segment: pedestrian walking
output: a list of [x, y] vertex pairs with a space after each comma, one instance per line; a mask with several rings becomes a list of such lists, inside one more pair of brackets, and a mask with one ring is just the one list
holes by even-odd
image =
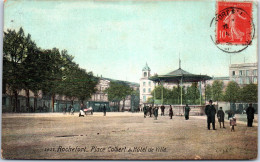
[[70, 105], [68, 109], [69, 114], [71, 114], [72, 105]]
[[173, 110], [171, 104], [170, 106], [169, 113], [170, 119], [172, 119], [173, 114]]
[[106, 116], [106, 106], [104, 104], [103, 109], [104, 116]]
[[236, 125], [236, 119], [234, 115], [230, 120], [230, 126], [231, 132], [236, 130], [234, 128]]
[[70, 111], [71, 115], [74, 115], [74, 108], [72, 107]]
[[160, 108], [156, 107], [155, 106], [154, 112], [155, 120], [157, 120], [158, 114], [158, 109]]
[[252, 106], [252, 103], [250, 103], [248, 108], [246, 109], [247, 119], [247, 125], [248, 127], [252, 127], [254, 116], [255, 110]]
[[81, 102], [80, 109], [81, 110], [83, 111], [84, 109], [84, 104], [82, 103]]
[[83, 110], [84, 110], [84, 105], [85, 104], [81, 103], [80, 108], [79, 117], [83, 116], [83, 118], [85, 114]]
[[63, 113], [66, 114], [66, 107], [64, 105], [63, 109]]
[[188, 120], [189, 118], [190, 107], [189, 107], [187, 103], [184, 109], [185, 111], [185, 119]]
[[164, 115], [165, 106], [163, 105], [159, 108], [161, 108], [161, 116], [165, 116]]
[[215, 118], [216, 110], [214, 106], [213, 104], [212, 106], [212, 100], [209, 101], [209, 105], [207, 105], [205, 109], [205, 113], [207, 116], [207, 122], [208, 130], [210, 130], [210, 123], [212, 123], [213, 130], [217, 130], [215, 128]]
[[144, 118], [146, 118], [147, 114], [147, 106], [144, 106], [143, 109], [144, 114]]
[[152, 106], [150, 104], [149, 108], [149, 112], [151, 118], [152, 116]]
[[220, 125], [220, 129], [221, 127], [221, 123], [223, 123], [223, 128], [225, 128], [224, 122], [224, 118], [225, 114], [223, 110], [222, 111], [222, 107], [221, 106], [219, 111], [218, 109], [217, 115], [218, 121]]

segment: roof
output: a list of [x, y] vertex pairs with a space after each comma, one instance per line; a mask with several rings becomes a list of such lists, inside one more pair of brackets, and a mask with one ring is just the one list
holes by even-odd
[[178, 69], [166, 74], [167, 75], [178, 75], [187, 74], [185, 75], [190, 74], [192, 74], [180, 68]]
[[145, 67], [141, 70], [143, 71], [151, 71], [151, 70], [147, 63], [146, 63]]
[[196, 82], [205, 80], [209, 80], [212, 79], [212, 78], [206, 75], [201, 75], [192, 74], [180, 68], [178, 69], [166, 74], [167, 75], [156, 75], [149, 78], [149, 80], [156, 81], [154, 82], [159, 82], [163, 81], [166, 82], [179, 83], [182, 79], [182, 82]]
[[139, 88], [140, 84], [133, 82], [126, 81], [113, 79], [109, 78], [102, 77], [99, 79], [110, 80], [108, 81], [119, 82], [123, 82], [129, 85], [136, 86], [138, 86]]
[[230, 78], [226, 76], [222, 77], [212, 77], [212, 80], [230, 80]]

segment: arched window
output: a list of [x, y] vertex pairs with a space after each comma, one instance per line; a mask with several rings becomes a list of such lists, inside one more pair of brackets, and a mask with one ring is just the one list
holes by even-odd
[[143, 87], [143, 93], [147, 92], [146, 91], [145, 87], [144, 89]]
[[151, 88], [149, 88], [148, 90], [149, 94], [151, 92]]
[[144, 72], [144, 77], [147, 77], [147, 72]]
[[146, 102], [146, 96], [143, 96], [143, 102]]

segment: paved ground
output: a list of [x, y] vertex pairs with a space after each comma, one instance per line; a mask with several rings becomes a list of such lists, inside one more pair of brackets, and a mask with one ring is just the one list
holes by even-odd
[[254, 127], [248, 128], [243, 120], [245, 119], [245, 115], [237, 116], [240, 121], [236, 127], [234, 132], [230, 132], [228, 125], [228, 121], [226, 121], [226, 129], [220, 129], [216, 122], [217, 130], [207, 130], [206, 125], [206, 116], [191, 116], [189, 121], [184, 120], [184, 117], [178, 116], [174, 116], [171, 121], [168, 116], [159, 117], [157, 121], [152, 118], [143, 118], [143, 113], [108, 113], [105, 117], [100, 113], [96, 113], [79, 118], [77, 114], [73, 115], [66, 115], [54, 113], [36, 114], [2, 114], [2, 157], [6, 159], [253, 159], [257, 158], [257, 123], [254, 123]]

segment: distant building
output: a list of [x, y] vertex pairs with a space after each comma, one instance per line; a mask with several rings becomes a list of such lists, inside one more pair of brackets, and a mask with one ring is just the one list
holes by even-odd
[[[212, 79], [207, 81], [207, 85], [208, 84], [212, 86], [214, 81], [218, 80], [216, 81], [222, 81], [224, 85], [223, 84], [224, 89], [224, 91], [227, 86], [230, 80], [230, 77], [227, 76], [223, 77], [214, 77], [213, 75]], [[204, 93], [204, 89], [203, 87], [203, 91]]]
[[110, 81], [109, 79], [101, 78], [100, 77], [98, 84], [96, 86], [97, 90], [95, 94], [92, 95], [90, 101], [101, 101], [106, 102], [108, 101], [108, 97], [107, 93], [103, 92], [109, 87]]
[[257, 63], [245, 63], [241, 64], [231, 64], [229, 67], [229, 76], [231, 81], [235, 81], [236, 82], [241, 86], [252, 83], [255, 84], [259, 83], [258, 82], [257, 78], [258, 76], [258, 70]]
[[[114, 80], [114, 79], [100, 77], [98, 84], [96, 85], [97, 91], [92, 95], [90, 100], [87, 100], [93, 103], [93, 102], [98, 104], [102, 104], [102, 102], [109, 102], [108, 98], [108, 94], [104, 91], [108, 88], [109, 88], [111, 80], [112, 81], [117, 81], [124, 82], [130, 86], [134, 90], [139, 90], [139, 84], [132, 82], [118, 80]], [[131, 105], [132, 95], [131, 97], [130, 95], [126, 97], [124, 109], [127, 110], [131, 109]], [[123, 101], [121, 101], [120, 103], [120, 107], [121, 109], [123, 105]], [[113, 103], [110, 103], [110, 107], [112, 107]]]
[[144, 68], [143, 66], [142, 73], [142, 77], [140, 79], [140, 104], [147, 103], [148, 98], [152, 97], [151, 93], [155, 86], [155, 85], [152, 81], [148, 79], [151, 75], [151, 70], [147, 63], [146, 64]]

